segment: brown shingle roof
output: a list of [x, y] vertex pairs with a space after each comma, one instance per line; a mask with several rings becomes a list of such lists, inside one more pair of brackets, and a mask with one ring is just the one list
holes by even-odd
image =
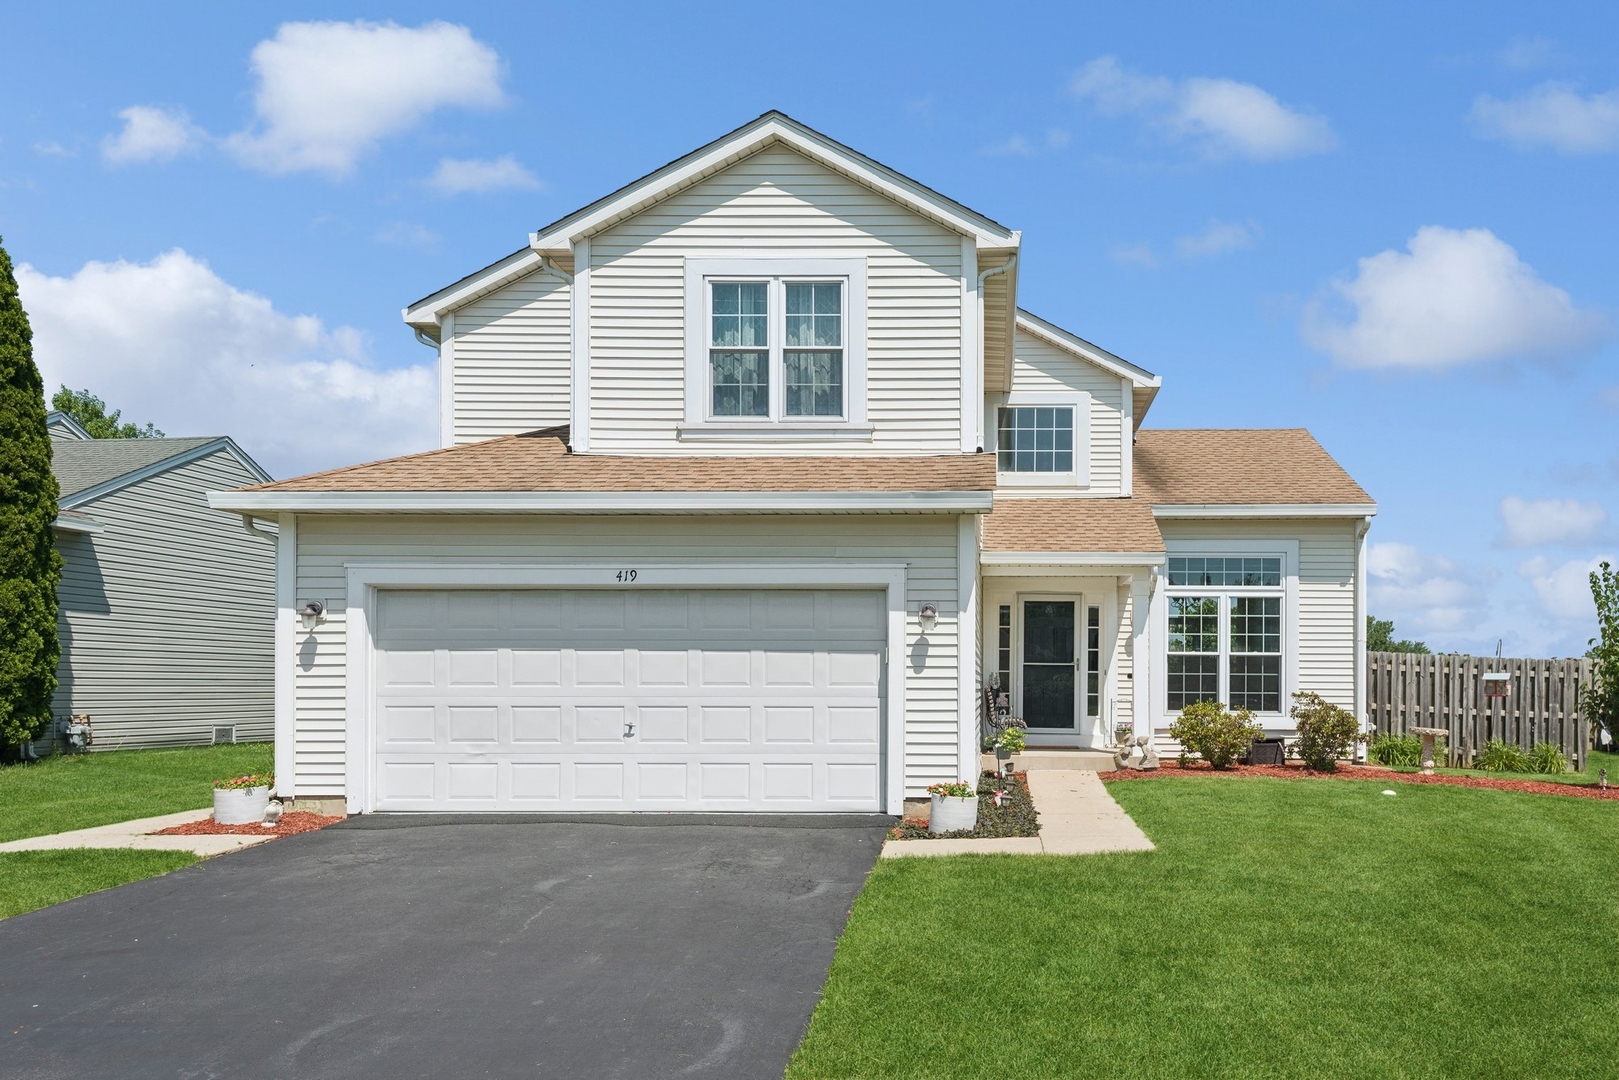
[[1132, 498], [1019, 497], [1003, 491], [996, 494], [993, 511], [984, 518], [982, 547], [986, 551], [1028, 552], [1160, 552], [1166, 549], [1147, 500]]
[[1372, 504], [1371, 498], [1305, 429], [1217, 429], [1213, 430], [1142, 430], [1137, 433], [1134, 451], [1134, 495], [1155, 504]]
[[244, 489], [271, 492], [905, 492], [993, 490], [995, 483], [994, 455], [793, 457], [785, 456], [647, 456], [573, 455], [566, 448], [566, 426], [338, 469]]

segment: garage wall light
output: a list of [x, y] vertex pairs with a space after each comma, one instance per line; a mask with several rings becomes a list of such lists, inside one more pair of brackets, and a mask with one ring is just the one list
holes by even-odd
[[298, 611], [303, 627], [307, 630], [312, 630], [318, 623], [322, 622], [326, 608], [324, 602], [317, 600], [310, 600]]
[[919, 621], [921, 629], [924, 634], [932, 631], [937, 624], [938, 612], [936, 605], [932, 602], [922, 603], [919, 612]]

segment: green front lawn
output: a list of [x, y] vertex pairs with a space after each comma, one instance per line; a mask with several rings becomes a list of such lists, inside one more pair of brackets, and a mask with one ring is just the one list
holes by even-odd
[[211, 806], [213, 780], [273, 769], [272, 743], [253, 743], [155, 750], [130, 750], [51, 757], [33, 764], [10, 764], [0, 768], [0, 842]]
[[[1606, 769], [1610, 786], [1619, 787], [1619, 754], [1590, 750], [1587, 755], [1587, 765], [1583, 771], [1557, 774], [1506, 772], [1494, 772], [1471, 769], [1455, 769], [1439, 767], [1434, 770], [1437, 774], [1523, 780], [1570, 784], [1578, 786], [1593, 786], [1600, 783], [1600, 770]], [[1394, 771], [1402, 773], [1415, 773], [1421, 771], [1416, 767], [1396, 767]]]
[[0, 919], [61, 902], [82, 895], [175, 870], [199, 861], [191, 852], [75, 849], [31, 852], [0, 852]]
[[1600, 801], [1393, 782], [1169, 779], [1112, 783], [1109, 790], [1158, 845], [1156, 852], [1072, 857], [999, 856], [882, 860], [857, 901], [810, 1028], [787, 1074], [791, 1080], [825, 1077], [1578, 1077], [1613, 1074], [1619, 998], [1611, 989], [1619, 958], [1619, 808]]

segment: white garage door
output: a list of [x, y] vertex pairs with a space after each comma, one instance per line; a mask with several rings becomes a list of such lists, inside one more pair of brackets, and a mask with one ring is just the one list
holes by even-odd
[[463, 591], [381, 591], [375, 633], [376, 810], [471, 811], [881, 811], [882, 807], [882, 663], [886, 614], [883, 593], [829, 590]]

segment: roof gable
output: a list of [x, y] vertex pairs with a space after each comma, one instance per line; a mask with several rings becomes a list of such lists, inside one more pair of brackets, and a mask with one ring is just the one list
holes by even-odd
[[52, 468], [60, 488], [59, 505], [64, 508], [88, 503], [148, 478], [181, 466], [220, 450], [226, 451], [262, 482], [269, 482], [270, 476], [226, 436], [181, 438], [60, 440], [53, 445]]

